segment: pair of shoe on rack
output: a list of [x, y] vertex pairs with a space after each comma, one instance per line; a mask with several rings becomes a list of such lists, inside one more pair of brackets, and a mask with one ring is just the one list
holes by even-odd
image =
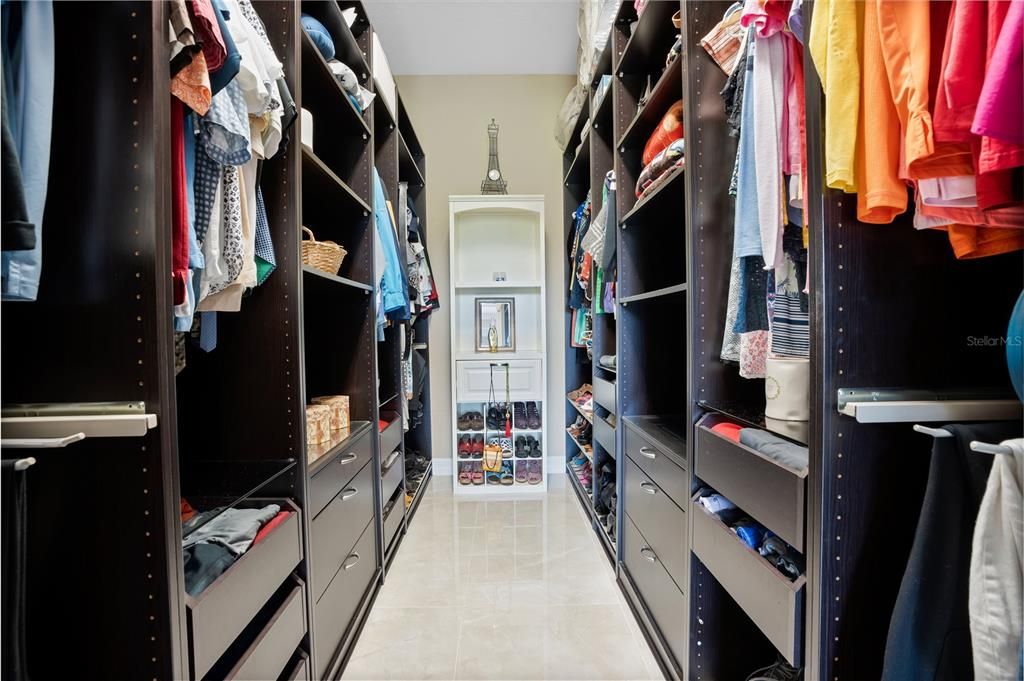
[[520, 459], [531, 458], [541, 458], [542, 454], [541, 444], [538, 439], [532, 436], [523, 436], [521, 435], [516, 437], [515, 446], [515, 456]]
[[775, 663], [766, 667], [757, 670], [746, 677], [746, 681], [803, 681], [804, 677], [804, 672], [803, 668], [795, 668], [788, 663], [780, 654]]
[[513, 452], [512, 437], [505, 437], [493, 436], [488, 438], [487, 443], [489, 446], [498, 447], [501, 451], [503, 458], [512, 458]]
[[462, 485], [480, 485], [484, 484], [484, 475], [480, 464], [469, 463], [463, 462], [459, 462], [458, 482]]
[[513, 402], [514, 425], [517, 430], [538, 430], [543, 426], [538, 403], [534, 402]]
[[592, 388], [591, 384], [583, 384], [581, 387], [568, 393], [567, 396], [581, 411], [588, 413], [592, 413], [593, 409]]
[[567, 432], [581, 445], [591, 444], [592, 438], [592, 425], [582, 416], [578, 416], [575, 422], [567, 428]]
[[540, 484], [543, 476], [542, 461], [518, 461], [516, 464], [516, 470], [515, 481], [520, 484], [525, 483], [532, 485]]
[[491, 485], [496, 485], [509, 486], [514, 485], [513, 464], [510, 460], [502, 462], [501, 471], [489, 471], [485, 473], [486, 480], [486, 484]]
[[592, 483], [592, 470], [590, 461], [588, 460], [576, 470], [577, 478], [584, 487], [589, 490]]
[[484, 418], [481, 412], [471, 411], [460, 415], [457, 420], [457, 426], [459, 431], [481, 431], [484, 427]]
[[586, 453], [580, 452], [575, 455], [569, 462], [571, 468], [577, 471], [581, 470], [583, 466], [589, 464], [590, 460]]
[[458, 450], [458, 458], [463, 459], [482, 459], [484, 446], [484, 440], [482, 435], [462, 435], [459, 439], [457, 450]]

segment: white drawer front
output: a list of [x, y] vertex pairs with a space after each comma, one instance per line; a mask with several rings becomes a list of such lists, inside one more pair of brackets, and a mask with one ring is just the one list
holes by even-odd
[[[544, 400], [541, 360], [504, 360], [494, 359], [493, 374], [495, 399], [500, 402], [505, 400], [506, 392], [506, 370], [503, 364], [508, 363], [508, 382], [513, 400]], [[458, 361], [456, 365], [457, 398], [458, 402], [485, 402], [489, 399], [492, 373], [492, 361]]]

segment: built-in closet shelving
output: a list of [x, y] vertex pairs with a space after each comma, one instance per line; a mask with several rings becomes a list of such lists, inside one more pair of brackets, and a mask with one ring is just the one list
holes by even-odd
[[[615, 375], [619, 496], [616, 573], [622, 589], [667, 677], [705, 680], [740, 678], [781, 658], [814, 679], [879, 678], [887, 633], [921, 505], [932, 442], [905, 423], [876, 423], [840, 412], [837, 391], [875, 386], [967, 390], [983, 395], [1008, 389], [1003, 348], [968, 343], [965, 338], [1003, 335], [1023, 273], [1020, 253], [977, 260], [955, 260], [944, 233], [914, 230], [910, 214], [885, 227], [856, 222], [856, 196], [822, 188], [823, 118], [821, 87], [809, 57], [805, 57], [809, 174], [810, 420], [783, 423], [765, 417], [765, 380], [740, 378], [736, 365], [721, 361], [733, 247], [734, 199], [727, 193], [738, 140], [729, 134], [721, 95], [727, 77], [700, 44], [732, 3], [728, 2], [649, 2], [638, 18], [632, 2], [622, 3], [612, 29], [609, 59], [599, 59], [596, 74], [611, 64], [618, 210], [617, 371]], [[789, 544], [805, 560], [805, 571], [792, 581], [743, 543], [731, 529], [697, 502], [696, 491], [708, 484]], [[572, 229], [571, 213], [589, 192], [599, 195], [602, 111], [589, 100], [564, 158], [566, 230]], [[668, 106], [681, 98], [684, 105], [685, 168], [677, 168], [641, 200], [634, 199], [642, 147]], [[810, 466], [802, 473], [788, 469], [711, 431], [722, 422], [770, 430], [791, 443], [808, 446]], [[566, 357], [566, 391], [592, 379], [596, 398], [600, 368], [569, 347]], [[665, 69], [665, 57], [676, 35], [681, 34], [682, 56]], [[973, 411], [1000, 420], [1007, 409], [985, 410], [982, 400]], [[593, 515], [592, 496], [574, 484], [584, 508]], [[815, 3], [804, 3], [804, 26], [809, 25]], [[582, 127], [591, 126], [582, 149], [575, 149]], [[594, 359], [604, 325], [594, 325]], [[681, 13], [681, 30], [670, 24], [675, 11]], [[566, 406], [567, 423], [576, 419], [576, 408]], [[569, 437], [569, 458], [579, 449]]]
[[[430, 468], [415, 491], [405, 483], [405, 446], [430, 459], [429, 388], [423, 391], [425, 418], [420, 426], [404, 433], [401, 364], [404, 352], [429, 353], [429, 319], [389, 327], [381, 344], [376, 339], [373, 168], [379, 171], [398, 216], [399, 183], [405, 183], [425, 238], [425, 157], [404, 104], [391, 113], [379, 96], [365, 115], [350, 102], [300, 23], [300, 13], [312, 14], [331, 32], [339, 58], [373, 91], [372, 28], [362, 4], [330, 1], [254, 2], [296, 104], [314, 116], [313, 145], [304, 146], [298, 120], [277, 155], [264, 163], [260, 182], [278, 266], [267, 280], [243, 299], [240, 312], [217, 313], [217, 347], [209, 353], [189, 347], [184, 368], [175, 373], [171, 280], [171, 162], [167, 41], [168, 5], [162, 2], [54, 3], [58, 64], [71, 64], [76, 56], [62, 53], [84, 29], [110, 37], [92, 54], [106, 75], [99, 85], [57, 66], [52, 148], [78, 148], [83, 156], [75, 164], [51, 162], [44, 234], [44, 263], [39, 298], [33, 303], [4, 303], [4, 405], [39, 403], [144, 403], [146, 417], [130, 417], [139, 427], [86, 424], [92, 435], [65, 447], [38, 441], [27, 480], [26, 662], [33, 677], [162, 678], [333, 678], [339, 675], [430, 476]], [[184, 593], [181, 498], [200, 508], [244, 508], [276, 503], [293, 514], [196, 597]], [[334, 432], [330, 443], [306, 446], [305, 405], [322, 395], [349, 395], [351, 429]], [[348, 250], [337, 276], [301, 264], [302, 226]], [[342, 11], [354, 7], [358, 18], [350, 29]], [[81, 136], [83, 122], [103, 134]], [[21, 452], [5, 444], [5, 460]]]

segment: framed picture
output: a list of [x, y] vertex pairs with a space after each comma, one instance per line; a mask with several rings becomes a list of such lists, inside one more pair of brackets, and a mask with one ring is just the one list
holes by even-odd
[[475, 298], [475, 326], [476, 350], [482, 352], [515, 352], [515, 319], [514, 298]]

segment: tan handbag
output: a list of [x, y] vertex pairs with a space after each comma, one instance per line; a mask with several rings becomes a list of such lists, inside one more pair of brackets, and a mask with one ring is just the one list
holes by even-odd
[[787, 421], [808, 421], [810, 416], [809, 401], [809, 360], [800, 358], [774, 358], [768, 357], [766, 361], [765, 392], [766, 398], [765, 417]]
[[502, 451], [500, 445], [485, 445], [483, 450], [482, 465], [484, 471], [493, 472], [499, 472], [502, 468]]

